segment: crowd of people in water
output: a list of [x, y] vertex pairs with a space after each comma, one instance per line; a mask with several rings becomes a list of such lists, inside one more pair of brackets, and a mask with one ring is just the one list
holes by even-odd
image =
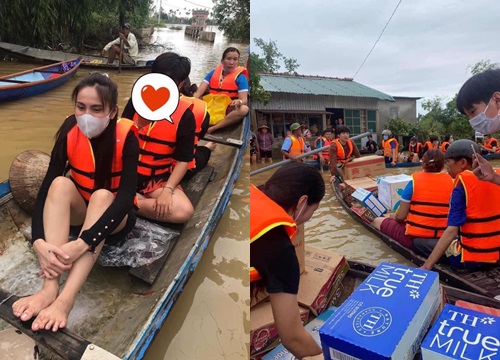
[[[119, 245], [134, 227], [137, 215], [160, 222], [185, 223], [194, 215], [193, 206], [180, 185], [181, 181], [189, 179], [207, 165], [215, 144], [210, 142], [199, 142], [206, 133], [212, 133], [242, 121], [248, 112], [248, 70], [239, 64], [240, 51], [230, 46], [223, 52], [220, 64], [207, 75], [199, 87], [190, 84], [191, 63], [189, 58], [173, 52], [163, 53], [154, 60], [151, 72], [167, 75], [175, 82], [181, 94], [177, 108], [171, 116], [172, 122], [165, 119], [151, 120], [137, 114], [131, 99], [120, 114], [118, 106], [118, 86], [107, 74], [93, 73], [84, 77], [73, 90], [74, 113], [64, 120], [56, 135], [48, 169], [38, 194], [32, 219], [32, 245], [38, 257], [43, 284], [42, 289], [29, 296], [21, 298], [12, 305], [13, 313], [23, 321], [33, 319], [31, 330], [57, 330], [66, 326], [68, 316], [74, 305], [78, 292], [85, 282], [105, 242]], [[204, 99], [207, 95], [212, 100], [221, 98], [228, 104], [224, 113], [216, 119], [210, 115], [210, 107]], [[64, 287], [60, 291], [60, 276], [68, 272]], [[76, 240], [69, 241], [70, 230], [78, 234]], [[126, 23], [123, 30], [131, 30]]]

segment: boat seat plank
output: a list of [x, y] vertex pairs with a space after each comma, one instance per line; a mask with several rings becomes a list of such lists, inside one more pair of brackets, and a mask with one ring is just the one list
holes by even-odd
[[61, 329], [57, 332], [47, 331], [39, 331], [35, 332], [31, 330], [31, 325], [34, 319], [24, 322], [20, 321], [13, 313], [12, 308], [12, 304], [20, 298], [1, 289], [0, 290], [0, 304], [0, 318], [4, 320], [31, 338], [36, 342], [45, 346], [52, 352], [60, 356], [65, 359], [80, 360], [90, 342], [66, 329]]
[[61, 74], [65, 73], [64, 72], [59, 70], [39, 70], [36, 72], [45, 73]]
[[[201, 197], [204, 189], [208, 183], [213, 177], [215, 173], [214, 168], [210, 166], [207, 166], [197, 174], [186, 184], [181, 184], [187, 196], [195, 208]], [[151, 285], [155, 280], [165, 263], [169, 254], [175, 243], [180, 235], [168, 242], [169, 247], [166, 252], [165, 255], [151, 264], [144, 266], [133, 268], [130, 269], [129, 274], [142, 280]], [[181, 224], [173, 224], [157, 222], [156, 223], [165, 225], [166, 227], [180, 230], [184, 226]]]

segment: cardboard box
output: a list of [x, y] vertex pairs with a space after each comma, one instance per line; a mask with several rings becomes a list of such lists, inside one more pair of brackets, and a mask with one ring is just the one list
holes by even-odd
[[302, 274], [305, 270], [305, 244], [304, 239], [305, 235], [304, 224], [302, 224], [298, 226], [298, 227], [296, 235], [293, 240], [292, 243], [295, 247], [296, 255], [299, 263], [300, 273]]
[[386, 207], [378, 200], [373, 193], [362, 188], [358, 188], [355, 192], [351, 194], [352, 197], [359, 201], [376, 216], [379, 217], [386, 213], [387, 211]]
[[[310, 333], [316, 342], [321, 346], [319, 333], [319, 329], [330, 316], [336, 311], [336, 307], [330, 307], [320, 315], [310, 322], [305, 326], [305, 330]], [[263, 356], [262, 360], [296, 360], [297, 358], [293, 355], [281, 344], [270, 352]], [[320, 360], [324, 358], [322, 354], [310, 357], [306, 359], [316, 360], [316, 359]]]
[[383, 176], [386, 172], [384, 156], [373, 155], [369, 155], [354, 159], [348, 163], [344, 166], [342, 171], [344, 180], [366, 177], [372, 177]]
[[461, 300], [457, 300], [455, 303], [455, 307], [456, 306], [487, 314], [494, 315], [492, 316], [500, 317], [500, 309], [498, 309], [482, 305], [476, 304]]
[[[265, 351], [268, 347], [270, 349], [273, 342], [278, 339], [278, 332], [274, 320], [272, 312], [271, 303], [268, 301], [264, 301], [250, 309], [250, 320], [251, 324], [250, 329], [250, 354], [253, 355], [259, 352]], [[309, 315], [309, 309], [303, 307], [299, 307], [301, 319], [305, 324]]]
[[500, 317], [495, 316], [455, 306], [450, 304], [446, 304], [443, 309], [438, 318], [423, 341], [421, 347], [422, 360], [467, 359], [500, 359]]
[[401, 195], [404, 189], [408, 183], [412, 178], [411, 176], [404, 174], [399, 175], [382, 177], [377, 179], [378, 185], [378, 197], [379, 201], [383, 204], [390, 210], [395, 210], [395, 205], [400, 201]]
[[328, 304], [328, 298], [332, 290], [333, 285], [340, 287], [342, 280], [349, 268], [347, 261], [344, 256], [340, 255], [328, 250], [321, 249], [306, 245], [305, 250], [305, 265], [306, 269], [300, 278], [299, 290], [297, 296], [299, 304], [310, 309], [311, 312], [316, 316], [320, 313], [325, 310]]
[[368, 177], [364, 177], [360, 178], [353, 179], [347, 180], [345, 180], [346, 188], [346, 195], [350, 195], [355, 192], [358, 188], [361, 188], [371, 192], [377, 190], [378, 186], [377, 182], [375, 179]]
[[396, 264], [382, 262], [374, 271], [337, 310], [320, 329], [320, 336], [324, 355], [326, 360], [339, 359], [363, 359], [378, 360], [385, 359], [402, 360], [413, 359], [420, 345], [422, 339], [440, 302], [440, 291], [438, 273]]

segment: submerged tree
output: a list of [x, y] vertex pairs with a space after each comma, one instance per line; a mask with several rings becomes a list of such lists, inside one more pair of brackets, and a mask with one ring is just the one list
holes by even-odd
[[214, 5], [213, 10], [213, 16], [217, 23], [220, 30], [224, 31], [224, 33], [229, 39], [242, 41], [248, 43], [250, 40], [250, 0], [213, 0]]

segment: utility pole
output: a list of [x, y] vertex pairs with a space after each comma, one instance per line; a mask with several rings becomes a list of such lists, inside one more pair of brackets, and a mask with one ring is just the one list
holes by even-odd
[[162, 5], [162, 0], [160, 0], [160, 2], [158, 14], [158, 24], [160, 24], [161, 13]]

